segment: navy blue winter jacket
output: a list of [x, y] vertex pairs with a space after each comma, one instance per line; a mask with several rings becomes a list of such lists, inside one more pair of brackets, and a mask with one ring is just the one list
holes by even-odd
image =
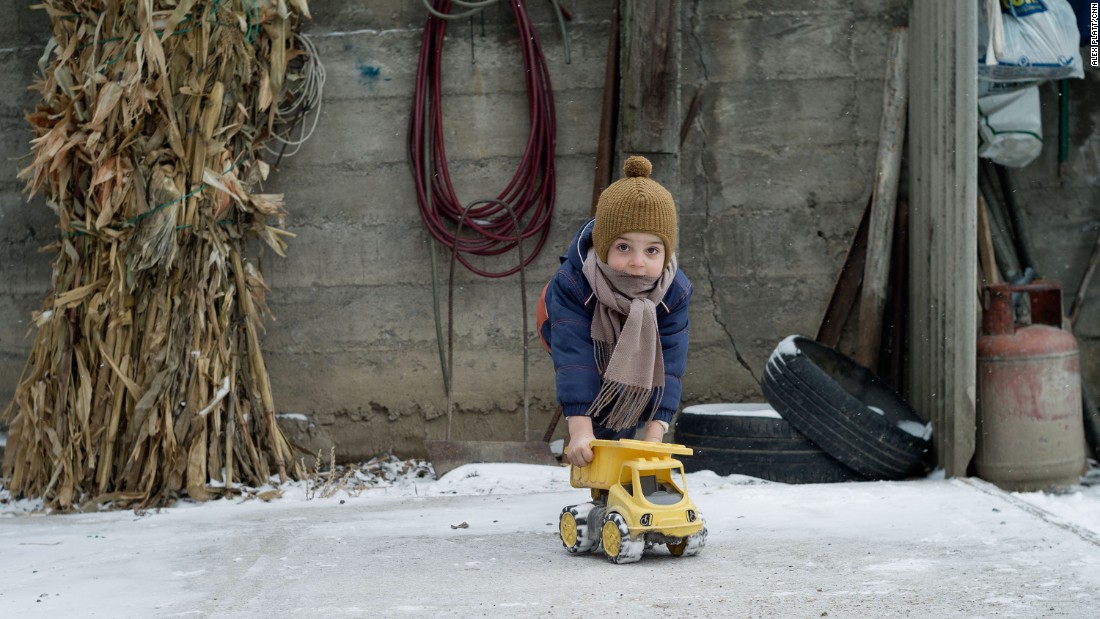
[[[584, 415], [599, 391], [602, 380], [596, 365], [591, 334], [591, 323], [596, 303], [592, 290], [582, 271], [583, 262], [592, 243], [591, 237], [594, 220], [589, 220], [576, 234], [561, 262], [559, 270], [546, 289], [545, 300], [548, 318], [541, 327], [540, 336], [550, 347], [556, 374], [557, 398], [565, 416]], [[685, 274], [678, 270], [662, 301], [656, 308], [660, 340], [663, 351], [665, 378], [663, 397], [653, 418], [670, 423], [679, 406], [682, 391], [681, 380], [686, 368], [689, 334], [688, 310], [693, 288]], [[601, 412], [593, 420], [596, 425], [600, 425]], [[643, 416], [639, 428], [648, 420]]]

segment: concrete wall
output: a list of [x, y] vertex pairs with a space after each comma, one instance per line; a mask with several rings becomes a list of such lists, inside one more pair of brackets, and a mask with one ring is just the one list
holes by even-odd
[[[654, 178], [678, 179], [681, 220], [681, 266], [697, 286], [692, 312], [692, 345], [682, 403], [762, 399], [755, 379], [778, 340], [794, 332], [813, 335], [871, 187], [888, 32], [907, 21], [906, 0], [804, 0], [791, 2], [682, 0], [682, 110], [701, 86], [701, 107], [683, 146], [678, 170], [655, 169]], [[297, 156], [281, 161], [266, 189], [287, 193], [288, 229], [296, 234], [286, 260], [269, 255], [263, 261], [273, 316], [265, 337], [265, 353], [285, 426], [300, 443], [313, 450], [335, 444], [342, 458], [363, 458], [385, 451], [418, 454], [422, 439], [444, 436], [446, 409], [432, 310], [431, 243], [418, 214], [404, 143], [425, 9], [415, 0], [375, 0], [359, 3], [313, 0], [313, 21], [305, 24], [329, 73], [318, 131]], [[449, 168], [461, 201], [497, 195], [511, 176], [527, 135], [526, 104], [513, 19], [504, 3], [473, 19], [452, 24], [444, 56], [444, 107]], [[21, 117], [36, 101], [25, 89], [48, 31], [45, 17], [9, 0], [0, 5], [17, 18], [0, 23], [0, 132], [0, 283], [0, 402], [9, 402], [31, 342], [26, 336], [28, 316], [50, 290], [48, 257], [34, 251], [52, 238], [52, 218], [40, 199], [24, 203], [15, 173], [30, 134]], [[528, 314], [573, 232], [589, 212], [610, 12], [607, 0], [569, 0], [572, 64], [564, 64], [561, 37], [547, 1], [529, 3], [552, 76], [558, 121], [556, 168], [558, 196], [549, 243], [528, 272]], [[455, 297], [455, 438], [521, 439], [523, 432], [523, 356], [518, 279], [486, 280], [459, 269]], [[1097, 87], [1093, 81], [1074, 83], [1074, 136], [1070, 174], [1060, 185], [1049, 164], [1050, 151], [1020, 180], [1044, 247], [1040, 257], [1068, 281], [1076, 281], [1097, 231]], [[530, 341], [530, 437], [541, 436], [554, 406], [552, 366], [536, 340]], [[1091, 303], [1081, 324], [1087, 335], [1100, 342], [1100, 306]], [[439, 251], [439, 293], [446, 302], [446, 255]]]
[[[1086, 74], [1085, 80], [1069, 80], [1069, 150], [1063, 173], [1059, 176], [1058, 147], [1059, 86], [1054, 83], [1043, 84], [1040, 89], [1044, 143], [1041, 155], [1029, 165], [1014, 172], [1018, 200], [1023, 210], [1023, 219], [1032, 234], [1039, 274], [1043, 278], [1062, 281], [1064, 309], [1068, 312], [1076, 294], [1091, 253], [1100, 235], [1100, 69], [1088, 67], [1088, 56], [1085, 54]], [[1095, 276], [1087, 290], [1075, 331], [1082, 348], [1082, 371], [1093, 394], [1100, 390], [1100, 281]]]
[[40, 198], [28, 204], [22, 194], [23, 182], [16, 178], [17, 172], [28, 162], [20, 160], [30, 153], [28, 141], [34, 136], [24, 118], [25, 113], [34, 109], [38, 97], [27, 89], [36, 77], [37, 63], [49, 34], [48, 22], [43, 11], [28, 9], [30, 3], [13, 0], [0, 0], [0, 64], [0, 412], [10, 404], [33, 341], [33, 333], [29, 333], [31, 311], [39, 308], [51, 289], [50, 255], [39, 253], [38, 249], [56, 238], [56, 219]]

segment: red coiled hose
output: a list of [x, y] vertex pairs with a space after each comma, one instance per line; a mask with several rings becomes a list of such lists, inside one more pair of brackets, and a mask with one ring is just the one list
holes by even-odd
[[[449, 249], [456, 252], [457, 259], [470, 271], [486, 277], [504, 277], [515, 273], [526, 266], [539, 253], [547, 238], [556, 192], [554, 161], [556, 122], [550, 77], [541, 48], [522, 0], [508, 0], [514, 13], [519, 35], [527, 94], [530, 131], [520, 163], [509, 183], [494, 199], [472, 200], [467, 209], [461, 204], [452, 185], [446, 158], [441, 105], [441, 59], [447, 20], [430, 15], [426, 23], [419, 56], [408, 142], [420, 213], [431, 235]], [[527, 252], [515, 266], [499, 272], [483, 270], [471, 264], [466, 256], [491, 256], [503, 254], [515, 247], [521, 234], [523, 239], [537, 237], [533, 250]], [[452, 0], [431, 0], [431, 8], [442, 15], [450, 12]], [[458, 236], [453, 229], [464, 218], [460, 229], [472, 233]], [[516, 217], [511, 216], [497, 201], [509, 204]]]

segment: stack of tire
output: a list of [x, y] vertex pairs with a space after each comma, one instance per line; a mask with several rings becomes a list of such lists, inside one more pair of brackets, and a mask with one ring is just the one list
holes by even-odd
[[877, 376], [842, 353], [805, 337], [793, 335], [780, 342], [770, 357], [760, 385], [768, 404], [702, 405], [684, 408], [675, 425], [675, 441], [695, 449], [693, 456], [682, 458], [687, 471], [711, 470], [720, 475], [740, 474], [783, 483], [823, 483], [868, 480], [898, 480], [927, 474], [931, 450], [931, 428], [896, 391]]

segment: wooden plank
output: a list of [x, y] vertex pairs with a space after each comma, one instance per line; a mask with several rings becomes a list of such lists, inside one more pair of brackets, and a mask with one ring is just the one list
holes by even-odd
[[884, 95], [869, 228], [867, 256], [860, 303], [859, 324], [855, 359], [867, 368], [876, 368], [882, 333], [882, 314], [886, 299], [894, 222], [906, 121], [906, 106], [908, 95], [908, 37], [906, 28], [896, 27], [891, 33], [884, 87]]
[[905, 381], [904, 362], [906, 349], [905, 328], [909, 304], [908, 287], [908, 249], [909, 209], [907, 200], [899, 199], [896, 212], [892, 258], [891, 262], [889, 295], [886, 307], [884, 331], [878, 371], [881, 377], [892, 387], [899, 392], [904, 392]]
[[626, 153], [678, 153], [680, 122], [680, 0], [663, 1], [655, 0], [632, 0], [622, 3], [621, 44], [620, 139], [622, 151]]
[[864, 271], [867, 243], [867, 235], [870, 207], [869, 199], [851, 243], [843, 264], [837, 275], [829, 301], [816, 335], [816, 341], [833, 348], [837, 348], [845, 325], [859, 293]]
[[603, 95], [597, 149], [593, 190], [590, 214], [594, 217], [600, 194], [612, 181], [612, 171], [614, 164], [615, 127], [617, 123], [617, 109], [619, 73], [619, 23], [619, 0], [611, 0], [611, 16], [608, 49], [605, 66]]
[[989, 223], [989, 216], [986, 203], [979, 193], [977, 218], [978, 230], [978, 242], [979, 260], [984, 284], [997, 284], [1003, 281], [997, 265], [992, 235]]
[[[929, 244], [926, 231], [930, 228], [931, 215], [928, 210], [930, 184], [927, 179], [930, 172], [928, 161], [929, 141], [923, 132], [927, 130], [927, 121], [917, 109], [910, 110], [908, 150], [910, 214], [909, 285], [911, 304], [907, 328], [911, 359], [926, 359], [929, 347], [926, 338], [931, 312], [927, 290], [930, 267]], [[929, 38], [917, 12], [911, 18], [910, 58], [914, 61], [911, 67], [911, 80], [914, 90], [911, 99], [915, 107], [917, 102], [928, 103], [928, 97], [915, 90], [919, 86], [926, 88], [931, 85], [932, 63], [922, 61], [928, 57]], [[929, 363], [911, 362], [907, 365], [906, 397], [926, 422], [934, 417], [928, 394], [931, 384]], [[933, 449], [937, 450], [938, 428], [933, 425]]]
[[688, 135], [701, 106], [703, 92], [705, 87], [705, 83], [698, 84], [689, 104], [688, 109], [680, 130], [679, 147], [681, 150]]

